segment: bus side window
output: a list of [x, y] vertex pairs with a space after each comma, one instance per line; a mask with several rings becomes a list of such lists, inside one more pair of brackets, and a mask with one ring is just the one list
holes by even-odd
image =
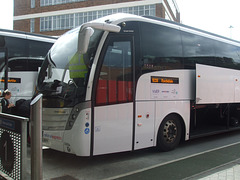
[[8, 67], [10, 71], [27, 71], [28, 69], [28, 61], [24, 59], [16, 59], [8, 62]]
[[184, 32], [182, 32], [183, 49], [184, 59], [184, 67], [187, 69], [194, 69], [196, 63], [203, 64], [211, 65], [215, 65], [215, 56], [214, 41], [208, 38], [202, 37], [198, 35], [191, 34]]
[[145, 22], [141, 22], [140, 26], [141, 48], [140, 52], [141, 54], [140, 62], [135, 64], [141, 64], [142, 74], [154, 71], [168, 70], [175, 69], [182, 69], [184, 64], [183, 61], [182, 47], [181, 36], [180, 31], [174, 29]]
[[38, 70], [41, 66], [43, 62], [43, 60], [41, 60], [35, 59], [37, 60], [33, 59], [29, 59], [28, 62], [28, 70], [31, 71], [38, 71]]
[[41, 67], [43, 60], [37, 59], [23, 59], [22, 58], [18, 59], [10, 60], [8, 64], [9, 71], [38, 71], [39, 67]]
[[229, 68], [236, 69], [238, 70], [240, 67], [240, 51], [239, 47], [225, 43], [223, 43], [215, 42], [216, 60], [216, 64], [217, 66]]
[[117, 103], [131, 102], [133, 100], [132, 91], [133, 87], [132, 86], [132, 61], [131, 40], [124, 40], [124, 38], [119, 38], [119, 42], [114, 38], [115, 41], [110, 42], [106, 49], [98, 81], [96, 99], [96, 105], [116, 104]]

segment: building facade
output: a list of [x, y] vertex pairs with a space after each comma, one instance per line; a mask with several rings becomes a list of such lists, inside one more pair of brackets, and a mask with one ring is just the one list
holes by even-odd
[[14, 30], [18, 30], [22, 31], [55, 36], [59, 36], [68, 30], [71, 29], [91, 20], [115, 13], [127, 13], [134, 14], [142, 16], [155, 16], [167, 19], [178, 22], [180, 22], [180, 12], [175, 0], [14, 0]]

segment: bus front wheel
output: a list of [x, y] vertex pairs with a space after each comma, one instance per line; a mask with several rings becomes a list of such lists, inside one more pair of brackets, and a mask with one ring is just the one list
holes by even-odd
[[158, 132], [157, 141], [157, 148], [162, 151], [169, 151], [175, 149], [179, 143], [181, 139], [182, 129], [180, 119], [177, 115], [172, 114], [166, 117], [165, 117], [161, 124]]

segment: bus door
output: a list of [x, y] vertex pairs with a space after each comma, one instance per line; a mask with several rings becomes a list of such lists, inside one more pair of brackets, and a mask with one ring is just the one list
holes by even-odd
[[126, 151], [132, 150], [133, 132], [133, 119], [134, 113], [133, 106], [133, 59], [134, 55], [133, 48], [133, 37], [129, 35], [112, 34], [108, 37], [104, 46], [102, 54], [101, 53], [99, 63], [102, 64], [98, 71], [97, 85], [96, 92], [94, 114], [94, 126], [93, 155]]

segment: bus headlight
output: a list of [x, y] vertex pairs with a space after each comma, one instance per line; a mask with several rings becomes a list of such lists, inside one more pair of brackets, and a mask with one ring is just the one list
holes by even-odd
[[80, 112], [80, 109], [77, 104], [72, 110], [72, 111], [68, 119], [65, 130], [70, 130], [73, 126], [75, 122], [75, 121], [77, 118]]

